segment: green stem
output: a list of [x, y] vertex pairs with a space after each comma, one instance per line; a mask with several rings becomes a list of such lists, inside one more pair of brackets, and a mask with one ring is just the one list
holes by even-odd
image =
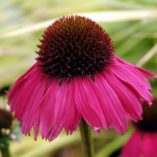
[[131, 128], [129, 131], [122, 136], [119, 136], [112, 141], [105, 145], [105, 147], [104, 147], [97, 153], [97, 157], [106, 157], [110, 156], [113, 152], [121, 148], [127, 141], [131, 135], [134, 131], [135, 130]]
[[9, 147], [3, 147], [5, 148], [1, 148], [2, 157], [11, 157], [9, 149]]
[[85, 156], [83, 157], [95, 157], [94, 152], [94, 146], [93, 142], [90, 128], [84, 120], [83, 119], [80, 125], [80, 130], [82, 142], [84, 154]]

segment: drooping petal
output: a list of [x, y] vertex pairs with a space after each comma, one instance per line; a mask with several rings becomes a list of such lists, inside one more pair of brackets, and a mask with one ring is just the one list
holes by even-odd
[[62, 130], [64, 127], [67, 132], [67, 133], [71, 133], [77, 128], [80, 121], [80, 116], [76, 109], [76, 106], [73, 100], [73, 92], [74, 90], [71, 83], [69, 86], [69, 83], [65, 81], [63, 81], [60, 87], [57, 80], [54, 80], [51, 85], [42, 101], [40, 110], [39, 115], [39, 124], [41, 133], [43, 138], [47, 139], [50, 141], [54, 139]]
[[102, 112], [101, 109], [99, 114], [97, 109], [97, 105], [99, 105], [98, 102], [94, 102], [98, 100], [94, 97], [93, 99], [91, 92], [89, 91], [88, 91], [90, 87], [87, 87], [86, 82], [83, 78], [83, 80], [80, 78], [75, 78], [74, 82], [75, 92], [75, 101], [77, 108], [78, 112], [79, 112], [86, 122], [94, 128], [101, 128], [102, 126], [101, 119], [102, 121], [101, 116], [102, 115], [101, 112]]
[[95, 90], [97, 94], [97, 95], [101, 101], [102, 106], [103, 106], [104, 111], [105, 115], [107, 112], [107, 115], [106, 120], [108, 116], [110, 121], [109, 123], [110, 127], [115, 129], [117, 132], [121, 133], [125, 132], [128, 128], [128, 121], [126, 113], [116, 93], [107, 81], [102, 75], [98, 74], [96, 76], [96, 81], [95, 86], [97, 86], [97, 88]]
[[21, 120], [22, 122], [22, 129], [23, 133], [27, 134], [31, 129], [33, 125], [36, 111], [37, 111], [40, 106], [41, 100], [42, 102], [42, 97], [44, 96], [47, 89], [47, 82], [49, 85], [49, 81], [46, 78], [42, 77], [40, 79], [39, 75], [33, 80], [31, 80], [37, 83], [32, 84], [31, 82], [30, 86], [32, 86], [32, 89], [30, 91], [26, 91], [29, 90], [27, 88], [25, 89], [25, 93], [27, 92], [29, 95], [29, 97], [25, 104]]
[[18, 91], [19, 88], [20, 90], [20, 86], [23, 85], [24, 81], [31, 75], [37, 71], [36, 64], [35, 64], [28, 70], [26, 71], [28, 72], [26, 72], [17, 80], [12, 89], [9, 93], [8, 95], [8, 99], [11, 100], [12, 100], [12, 96], [16, 96], [15, 95], [14, 93]]
[[127, 67], [126, 69], [125, 65], [121, 65], [121, 64], [116, 62], [116, 63], [111, 66], [112, 70], [117, 78], [122, 81], [127, 85], [128, 85], [129, 88], [133, 88], [131, 89], [135, 91], [134, 92], [140, 96], [143, 100], [148, 102], [150, 105], [152, 101], [152, 96], [150, 92], [151, 88], [148, 82], [143, 80], [139, 77], [140, 76], [136, 74], [137, 71], [135, 69]]
[[49, 134], [51, 130], [53, 123], [55, 108], [56, 97], [57, 91], [59, 87], [58, 84], [58, 82], [55, 78], [51, 83], [49, 88], [48, 88], [46, 93], [42, 100], [41, 104], [40, 105], [39, 111], [37, 113], [35, 121], [35, 124], [38, 124], [43, 138], [46, 138]]
[[[71, 100], [67, 98], [71, 97], [69, 96], [73, 96], [73, 88], [70, 88], [68, 82], [64, 81], [60, 87], [58, 89], [56, 97], [55, 108], [54, 114], [53, 125], [50, 135], [48, 139], [51, 140], [53, 140], [60, 132], [64, 127], [69, 134], [69, 132], [71, 133], [76, 129], [80, 121], [80, 117], [76, 109], [75, 103], [71, 101], [72, 102], [68, 101]], [[72, 106], [71, 111], [75, 112], [74, 113], [70, 112], [70, 106]], [[68, 104], [67, 106], [67, 103], [72, 103], [72, 104]], [[69, 116], [69, 119], [66, 117]], [[71, 105], [73, 104], [73, 106]], [[70, 94], [71, 92], [71, 95]]]
[[103, 72], [103, 75], [110, 85], [114, 90], [115, 91], [123, 106], [123, 107], [128, 114], [128, 115], [131, 119], [132, 120], [136, 121], [140, 119], [141, 119], [142, 111], [142, 105], [141, 105], [139, 100], [135, 94], [134, 91], [133, 91], [123, 84], [123, 82], [119, 81], [117, 77], [112, 73], [112, 70]]
[[155, 78], [156, 76], [157, 75], [146, 70], [136, 66], [132, 64], [128, 63], [127, 62], [122, 60], [123, 59], [117, 59], [117, 64], [126, 69], [127, 69], [131, 72], [136, 75], [141, 82], [141, 84], [145, 84], [143, 85], [147, 86], [148, 90], [152, 91], [150, 90], [152, 89], [150, 84], [147, 80], [147, 78]]
[[127, 62], [116, 56], [115, 55], [116, 60], [120, 63], [121, 63], [126, 66], [129, 66], [131, 69], [131, 67], [137, 70], [137, 71], [142, 73], [143, 75], [144, 76], [149, 79], [153, 78], [157, 78], [157, 75], [156, 74], [144, 69], [137, 66], [133, 64]]
[[77, 128], [80, 121], [81, 117], [77, 110], [76, 105], [74, 98], [75, 92], [74, 83], [72, 79], [70, 83], [65, 82], [66, 87], [67, 85], [68, 90], [66, 94], [67, 99], [66, 104], [66, 106], [64, 116], [64, 127], [67, 133], [71, 133], [70, 134]]
[[36, 112], [45, 93], [50, 82], [48, 78], [47, 77], [42, 75], [39, 68], [36, 66], [35, 65], [32, 69], [27, 72], [27, 74], [23, 75], [24, 77], [19, 79], [16, 83], [11, 92], [9, 96], [9, 103], [11, 106], [11, 110], [14, 111], [15, 111], [15, 117], [21, 121], [22, 123], [22, 129], [23, 133], [28, 134], [29, 134], [31, 128], [32, 128], [34, 121], [35, 112]]
[[[32, 80], [36, 77], [38, 76], [36, 75], [34, 75], [34, 71], [37, 75], [38, 74], [37, 69], [37, 68], [33, 67], [35, 68], [31, 68], [27, 74], [25, 74], [18, 80], [16, 82], [9, 94], [8, 96], [9, 102], [10, 106], [11, 104], [11, 109], [12, 111], [16, 111], [15, 114], [16, 118], [19, 119], [21, 118], [25, 105], [24, 105], [26, 100], [28, 99], [31, 93], [30, 91], [33, 89], [31, 83], [33, 82]], [[27, 89], [27, 90], [24, 89], [28, 88]]]

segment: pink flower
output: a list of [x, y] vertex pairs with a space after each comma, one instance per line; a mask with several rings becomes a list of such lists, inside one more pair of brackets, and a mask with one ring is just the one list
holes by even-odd
[[155, 75], [145, 70], [128, 63], [124, 61], [115, 55], [109, 35], [97, 24], [89, 19], [78, 16], [71, 16], [59, 19], [46, 30], [41, 41], [40, 49], [38, 53], [37, 62], [21, 77], [17, 80], [8, 97], [11, 110], [15, 112], [15, 116], [22, 124], [22, 132], [25, 134], [30, 134], [31, 127], [34, 129], [35, 139], [37, 138], [38, 130], [40, 130], [42, 137], [51, 141], [64, 129], [66, 132], [71, 134], [78, 126], [82, 118], [92, 127], [96, 130], [114, 128], [117, 132], [122, 133], [128, 129], [128, 121], [131, 120], [136, 121], [141, 119], [142, 109], [141, 102], [145, 101], [151, 104], [152, 100], [151, 91], [151, 85], [148, 83], [147, 78], [153, 78]]
[[139, 130], [136, 130], [136, 131], [129, 140], [128, 142], [123, 149], [122, 153], [122, 157], [157, 157], [157, 133], [145, 133]]
[[140, 156], [147, 157], [157, 157], [157, 119], [157, 99], [156, 99], [151, 107], [144, 106], [144, 116], [143, 114], [144, 119], [143, 120], [138, 122], [135, 126], [136, 126], [136, 130], [131, 137], [127, 143], [122, 150], [122, 157], [142, 157]]

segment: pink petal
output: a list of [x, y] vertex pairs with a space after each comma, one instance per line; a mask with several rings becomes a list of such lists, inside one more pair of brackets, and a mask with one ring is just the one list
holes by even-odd
[[44, 95], [46, 90], [49, 85], [50, 81], [49, 80], [46, 76], [43, 76], [38, 68], [38, 67], [33, 66], [35, 67], [26, 74], [24, 80], [22, 79], [18, 80], [11, 92], [15, 94], [10, 95], [12, 96], [11, 97], [9, 96], [10, 99], [9, 103], [11, 106], [11, 108], [14, 112], [15, 110], [15, 117], [21, 121], [22, 123], [22, 132], [26, 134], [29, 134], [30, 130], [32, 127], [34, 122], [35, 114], [41, 102], [42, 98]]
[[145, 133], [144, 137], [143, 138], [143, 156], [146, 157], [157, 157], [157, 149], [156, 151], [157, 145], [156, 146], [157, 143], [157, 134], [155, 133], [156, 134], [152, 133]]
[[[99, 101], [94, 97], [96, 96], [92, 97], [93, 95], [93, 90], [92, 92], [88, 90], [92, 88], [90, 87], [88, 87], [86, 83], [89, 79], [85, 79], [85, 77], [82, 81], [82, 79], [78, 77], [79, 78], [75, 78], [74, 82], [75, 88], [75, 101], [78, 111], [86, 121], [86, 122], [94, 128], [95, 127], [97, 128], [102, 127], [102, 123], [101, 122], [104, 118], [102, 116], [102, 111], [101, 111], [99, 106], [97, 110], [97, 107], [99, 105], [97, 101]], [[100, 110], [100, 114], [99, 112]]]
[[9, 101], [10, 101], [15, 98], [11, 98], [15, 96], [15, 92], [19, 92], [21, 86], [23, 86], [26, 80], [27, 78], [28, 80], [28, 77], [37, 71], [36, 64], [34, 64], [30, 69], [17, 80], [12, 89], [9, 93], [8, 96]]
[[138, 131], [136, 131], [129, 140], [125, 146], [124, 146], [122, 150], [122, 154], [121, 157], [141, 157], [142, 153], [142, 141], [143, 143], [142, 138], [142, 133]]
[[47, 93], [43, 99], [42, 104], [41, 102], [41, 107], [39, 115], [40, 116], [39, 121], [40, 128], [42, 136], [42, 137], [47, 139], [50, 141], [54, 139], [62, 130], [64, 128], [66, 129], [67, 133], [72, 133], [77, 127], [80, 121], [80, 116], [77, 111], [76, 108], [75, 104], [73, 100], [73, 91], [74, 91], [72, 83], [69, 84], [68, 82], [64, 81], [62, 83], [60, 87], [57, 81], [54, 80], [47, 92]]
[[119, 79], [128, 85], [128, 87], [132, 88], [137, 94], [141, 96], [141, 98], [149, 103], [153, 102], [152, 101], [152, 97], [150, 91], [151, 88], [148, 82], [147, 81], [143, 81], [137, 74], [136, 76], [136, 71], [132, 68], [126, 68], [126, 67], [119, 64], [114, 65], [113, 63], [112, 68], [112, 70], [117, 78]]
[[39, 113], [38, 111], [36, 117], [35, 121], [36, 120], [35, 124], [39, 124], [40, 130], [43, 138], [47, 138], [52, 128], [54, 116], [55, 108], [56, 97], [57, 91], [59, 87], [58, 84], [58, 82], [55, 78], [51, 83], [49, 88], [48, 88], [46, 93], [42, 100], [41, 105], [40, 103]]
[[[39, 72], [37, 68], [34, 67], [32, 70], [30, 70], [28, 74], [24, 76], [26, 77], [25, 78], [21, 78], [18, 80], [17, 81], [9, 94], [8, 99], [9, 97], [9, 104], [11, 105], [11, 109], [14, 111], [16, 111], [15, 114], [16, 118], [21, 119], [22, 115], [23, 117], [23, 112], [26, 106], [25, 104], [26, 104], [28, 99], [29, 99], [32, 94], [32, 90], [33, 90], [35, 85], [34, 84], [34, 80], [38, 78], [38, 76]], [[26, 78], [27, 75], [27, 79]]]
[[67, 99], [66, 102], [66, 106], [64, 116], [64, 127], [67, 133], [71, 133], [70, 134], [77, 128], [81, 118], [77, 110], [75, 101], [74, 96], [75, 89], [74, 86], [74, 82], [72, 79], [70, 83], [65, 82], [66, 87], [67, 85], [68, 90], [66, 94]]
[[123, 64], [123, 65], [131, 67], [137, 70], [142, 73], [145, 77], [149, 79], [152, 78], [157, 78], [157, 74], [150, 72], [142, 68], [138, 67], [135, 65], [127, 62], [116, 56], [115, 57], [118, 62]]
[[[106, 117], [107, 120], [109, 116], [110, 123], [110, 127], [114, 128], [117, 132], [122, 133], [128, 129], [128, 121], [125, 110], [124, 110], [122, 105], [117, 95], [113, 89], [109, 84], [105, 78], [99, 74], [96, 75], [96, 80], [94, 85], [96, 86], [95, 90], [99, 99], [100, 100], [104, 110], [104, 115], [105, 113]], [[111, 77], [110, 79], [112, 79]]]
[[131, 117], [132, 120], [136, 121], [140, 119], [141, 119], [142, 110], [142, 106], [141, 106], [140, 102], [137, 97], [132, 90], [131, 90], [124, 84], [118, 80], [116, 76], [112, 73], [112, 69], [111, 71], [107, 70], [109, 71], [105, 71], [103, 74], [105, 78], [108, 82], [112, 88], [113, 88], [121, 102], [123, 106], [123, 107], [128, 114], [130, 118]]

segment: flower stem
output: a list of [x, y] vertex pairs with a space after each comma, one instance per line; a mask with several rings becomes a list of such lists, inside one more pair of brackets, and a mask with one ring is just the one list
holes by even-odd
[[11, 157], [9, 150], [9, 147], [3, 147], [5, 148], [1, 148], [1, 151], [2, 157]]
[[84, 154], [84, 157], [95, 157], [94, 152], [94, 146], [93, 142], [90, 128], [84, 120], [82, 120], [80, 126], [80, 130], [82, 142]]

